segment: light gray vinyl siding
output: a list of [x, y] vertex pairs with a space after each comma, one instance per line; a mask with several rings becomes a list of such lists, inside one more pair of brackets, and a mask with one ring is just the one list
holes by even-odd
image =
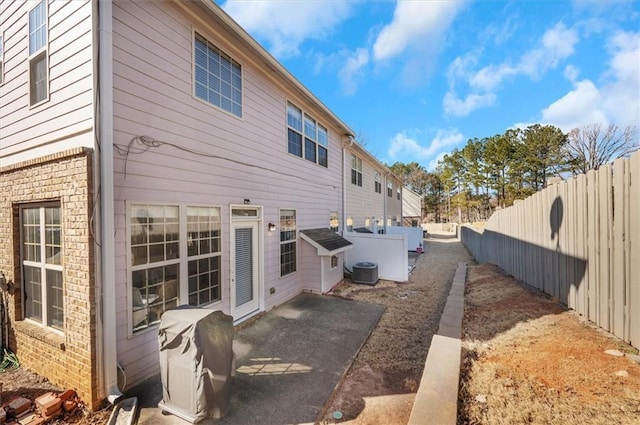
[[[217, 27], [210, 27], [206, 21], [193, 23], [190, 16], [173, 2], [114, 2], [113, 15], [114, 144], [125, 150], [134, 137], [145, 135], [181, 148], [166, 145], [142, 151], [139, 145], [133, 145], [128, 156], [114, 151], [116, 223], [116, 270], [118, 359], [127, 372], [128, 383], [135, 383], [157, 372], [157, 365], [147, 360], [157, 355], [157, 334], [152, 331], [129, 336], [128, 319], [125, 201], [173, 204], [203, 204], [221, 207], [222, 217], [222, 301], [215, 307], [230, 312], [229, 276], [230, 225], [229, 204], [243, 204], [243, 199], [250, 199], [251, 204], [263, 206], [265, 310], [303, 291], [304, 285], [299, 249], [298, 272], [280, 278], [278, 232], [267, 232], [266, 227], [268, 222], [279, 223], [279, 208], [296, 208], [298, 229], [328, 227], [330, 211], [341, 211], [342, 189], [342, 160], [341, 135], [334, 122], [292, 91], [286, 90], [268, 75], [273, 72], [254, 65], [261, 62], [245, 52]], [[194, 97], [192, 93], [192, 47], [194, 30], [241, 64], [243, 77], [243, 118], [238, 118]], [[289, 154], [287, 150], [286, 101], [292, 101], [329, 130], [329, 167], [325, 168]], [[269, 295], [269, 287], [276, 287], [275, 294]], [[185, 7], [196, 7], [195, 3], [187, 3]], [[298, 237], [298, 248], [304, 242]]]
[[0, 5], [0, 27], [4, 32], [4, 52], [5, 66], [4, 83], [0, 88], [0, 161], [4, 165], [78, 146], [93, 147], [94, 138], [91, 132], [93, 125], [93, 93], [92, 6], [90, 1], [48, 2], [48, 28], [49, 100], [33, 107], [29, 106], [29, 82], [28, 15], [35, 2], [3, 1]]
[[[351, 149], [347, 149], [344, 170], [345, 174], [346, 196], [346, 217], [353, 217], [353, 228], [365, 227], [365, 217], [381, 217], [384, 213], [384, 206], [386, 194], [386, 170], [375, 164], [369, 161], [367, 157]], [[361, 187], [351, 183], [351, 159], [354, 152], [356, 156], [362, 159], [362, 179], [363, 183]], [[382, 186], [382, 193], [377, 193], [374, 189], [375, 173], [377, 170], [380, 174], [380, 179]]]

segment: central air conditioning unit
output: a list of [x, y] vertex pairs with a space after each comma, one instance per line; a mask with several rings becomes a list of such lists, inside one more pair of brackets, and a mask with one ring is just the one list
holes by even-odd
[[376, 284], [378, 280], [378, 266], [376, 263], [368, 262], [358, 262], [353, 267], [352, 280], [356, 283], [360, 283], [372, 285]]

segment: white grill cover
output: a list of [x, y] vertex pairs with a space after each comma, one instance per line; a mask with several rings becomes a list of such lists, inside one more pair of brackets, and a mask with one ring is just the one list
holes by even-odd
[[233, 334], [233, 318], [221, 312], [188, 306], [181, 306], [163, 314], [158, 333], [160, 354], [161, 379], [163, 390], [163, 398], [158, 407], [193, 423], [208, 418], [221, 418], [226, 414], [230, 404], [231, 388], [231, 378], [233, 371], [234, 357], [232, 348]]

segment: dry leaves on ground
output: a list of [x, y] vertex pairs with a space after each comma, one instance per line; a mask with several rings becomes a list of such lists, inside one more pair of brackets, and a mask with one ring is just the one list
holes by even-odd
[[[638, 352], [627, 344], [594, 326], [534, 289], [524, 286], [494, 265], [469, 267], [465, 300], [463, 359], [458, 424], [520, 424], [525, 423], [548, 424], [638, 424], [640, 416], [640, 365], [633, 361], [632, 355]], [[632, 356], [615, 356], [605, 353], [606, 350], [615, 350]]]

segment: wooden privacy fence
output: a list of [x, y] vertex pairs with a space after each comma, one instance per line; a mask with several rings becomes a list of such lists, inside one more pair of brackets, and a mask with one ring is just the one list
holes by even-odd
[[640, 151], [626, 159], [620, 159], [595, 171], [550, 186], [526, 199], [493, 214], [482, 231], [466, 226], [461, 229], [462, 241], [479, 263], [494, 263], [518, 279], [558, 299], [593, 322], [640, 349]]

